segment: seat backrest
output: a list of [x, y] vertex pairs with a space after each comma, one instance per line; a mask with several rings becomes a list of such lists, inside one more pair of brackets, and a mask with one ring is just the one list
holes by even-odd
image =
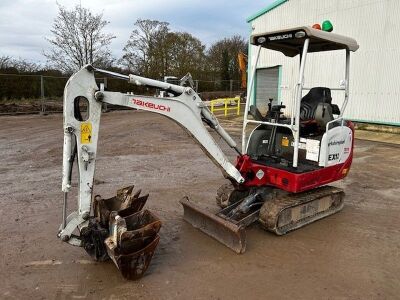
[[319, 103], [316, 108], [314, 117], [317, 123], [320, 127], [324, 129], [326, 126], [326, 124], [334, 119], [332, 111], [332, 107], [330, 104], [326, 103]]
[[301, 102], [300, 115], [300, 119], [303, 121], [308, 120], [315, 119], [315, 114], [317, 107], [319, 103], [326, 103], [330, 106], [332, 101], [331, 92], [330, 88], [322, 87], [315, 87], [310, 89], [308, 93], [302, 98]]

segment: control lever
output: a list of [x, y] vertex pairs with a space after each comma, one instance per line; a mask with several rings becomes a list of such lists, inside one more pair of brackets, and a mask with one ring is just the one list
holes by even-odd
[[273, 99], [274, 98], [269, 98], [268, 108], [268, 112], [271, 112], [272, 105]]

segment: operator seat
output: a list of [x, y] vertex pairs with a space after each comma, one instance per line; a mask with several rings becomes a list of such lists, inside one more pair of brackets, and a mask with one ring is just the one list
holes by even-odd
[[332, 102], [331, 91], [329, 88], [323, 87], [315, 87], [310, 89], [308, 93], [303, 97], [301, 101], [300, 114], [300, 118], [302, 122], [303, 131], [305, 134], [316, 133], [319, 131], [325, 131], [326, 124], [334, 119], [333, 114], [340, 114], [340, 111], [337, 105], [330, 103]]
[[315, 114], [317, 107], [319, 103], [324, 103], [331, 104], [332, 99], [331, 92], [329, 88], [321, 87], [313, 87], [309, 91], [301, 100], [300, 117], [303, 121], [315, 119]]
[[319, 103], [316, 108], [314, 117], [317, 124], [322, 128], [326, 128], [326, 124], [334, 119], [332, 111], [332, 107], [330, 104], [326, 103]]

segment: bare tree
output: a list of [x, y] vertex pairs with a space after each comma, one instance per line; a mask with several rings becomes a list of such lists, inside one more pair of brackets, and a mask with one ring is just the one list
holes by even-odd
[[189, 72], [195, 76], [198, 77], [203, 68], [205, 53], [204, 55], [205, 47], [197, 38], [186, 32], [170, 32], [169, 23], [152, 20], [143, 20], [139, 19], [135, 24], [137, 28], [133, 30], [129, 39], [124, 49], [124, 54], [120, 62], [126, 66], [129, 70], [142, 75], [154, 78], [161, 78], [167, 75], [182, 76]]
[[235, 35], [229, 38], [222, 39], [213, 44], [206, 53], [204, 44], [194, 36], [186, 32], [174, 32], [169, 30], [169, 23], [152, 20], [146, 20], [138, 19], [135, 24], [135, 28], [132, 32], [126, 45], [123, 49], [124, 53], [120, 63], [132, 72], [145, 76], [153, 78], [161, 78], [167, 75], [182, 76], [189, 72], [197, 79], [216, 80], [223, 80], [225, 84], [229, 85], [229, 80], [240, 80], [240, 75], [237, 56], [239, 52], [247, 52], [247, 44], [243, 37]]
[[2, 55], [1, 57], [0, 55], [0, 69], [2, 70], [8, 68], [12, 65], [12, 59], [11, 57], [6, 55]]
[[239, 80], [240, 78], [239, 66], [237, 58], [239, 52], [247, 53], [247, 44], [243, 37], [236, 35], [229, 38], [225, 38], [214, 43], [209, 49], [207, 55], [208, 69], [209, 67], [210, 72], [214, 74], [215, 78], [218, 78], [222, 80], [228, 80], [230, 79]]
[[78, 6], [71, 10], [59, 5], [59, 11], [58, 15], [55, 19], [51, 31], [53, 37], [47, 39], [52, 46], [50, 52], [44, 52], [49, 64], [53, 67], [61, 70], [66, 73], [70, 73], [77, 70], [86, 64], [92, 64], [102, 67], [109, 67], [111, 60], [111, 54], [108, 47], [115, 36], [111, 34], [104, 33], [104, 28], [109, 22], [105, 21], [102, 14], [95, 15], [88, 9]]
[[33, 73], [38, 71], [42, 69], [42, 66], [39, 64], [22, 59], [23, 58], [16, 59], [10, 56], [4, 55], [6, 56], [0, 56], [0, 70], [6, 71], [12, 73]]
[[126, 66], [130, 70], [136, 73], [141, 74], [146, 76], [157, 77], [162, 75], [163, 55], [163, 50], [169, 30], [169, 23], [152, 20], [146, 20], [138, 19], [135, 23], [136, 29], [133, 30], [128, 41], [123, 50], [124, 54], [122, 58], [121, 63]]
[[204, 71], [205, 59], [205, 47], [199, 39], [186, 32], [173, 32], [168, 35], [167, 43], [166, 47], [167, 51], [166, 59], [167, 58], [169, 63], [165, 64], [166, 72], [178, 76], [182, 76], [189, 72], [196, 78], [201, 78]]
[[20, 58], [20, 59], [13, 60], [12, 65], [15, 68], [20, 72], [23, 73], [32, 73], [37, 72], [42, 69], [42, 66], [39, 64], [23, 59]]

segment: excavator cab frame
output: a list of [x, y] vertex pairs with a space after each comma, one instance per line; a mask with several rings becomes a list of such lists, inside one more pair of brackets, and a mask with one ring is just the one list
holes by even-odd
[[[299, 164], [300, 126], [301, 103], [303, 91], [312, 89], [304, 86], [304, 76], [307, 54], [313, 52], [341, 50], [346, 50], [345, 73], [345, 79], [342, 86], [337, 88], [331, 88], [331, 90], [343, 91], [345, 94], [344, 101], [337, 118], [327, 122], [325, 132], [329, 131], [331, 124], [341, 122], [342, 127], [344, 124], [343, 114], [348, 103], [349, 93], [350, 57], [350, 51], [355, 52], [359, 47], [357, 43], [354, 39], [328, 32], [323, 31], [306, 26], [252, 35], [250, 43], [257, 47], [255, 58], [250, 76], [250, 80], [248, 96], [244, 116], [242, 135], [242, 152], [247, 153], [250, 140], [246, 134], [246, 129], [249, 124], [255, 124], [259, 126], [266, 125], [274, 127], [283, 127], [291, 130], [294, 140], [294, 146], [292, 164], [293, 168], [297, 168]], [[294, 88], [294, 96], [291, 103], [290, 123], [282, 123], [275, 120], [273, 122], [253, 119], [249, 119], [249, 113], [257, 67], [262, 48], [278, 51], [289, 57], [299, 56], [300, 63], [298, 81]], [[325, 149], [328, 147], [321, 144], [321, 149]], [[324, 143], [328, 143], [326, 138]], [[326, 165], [325, 160], [322, 164]]]

